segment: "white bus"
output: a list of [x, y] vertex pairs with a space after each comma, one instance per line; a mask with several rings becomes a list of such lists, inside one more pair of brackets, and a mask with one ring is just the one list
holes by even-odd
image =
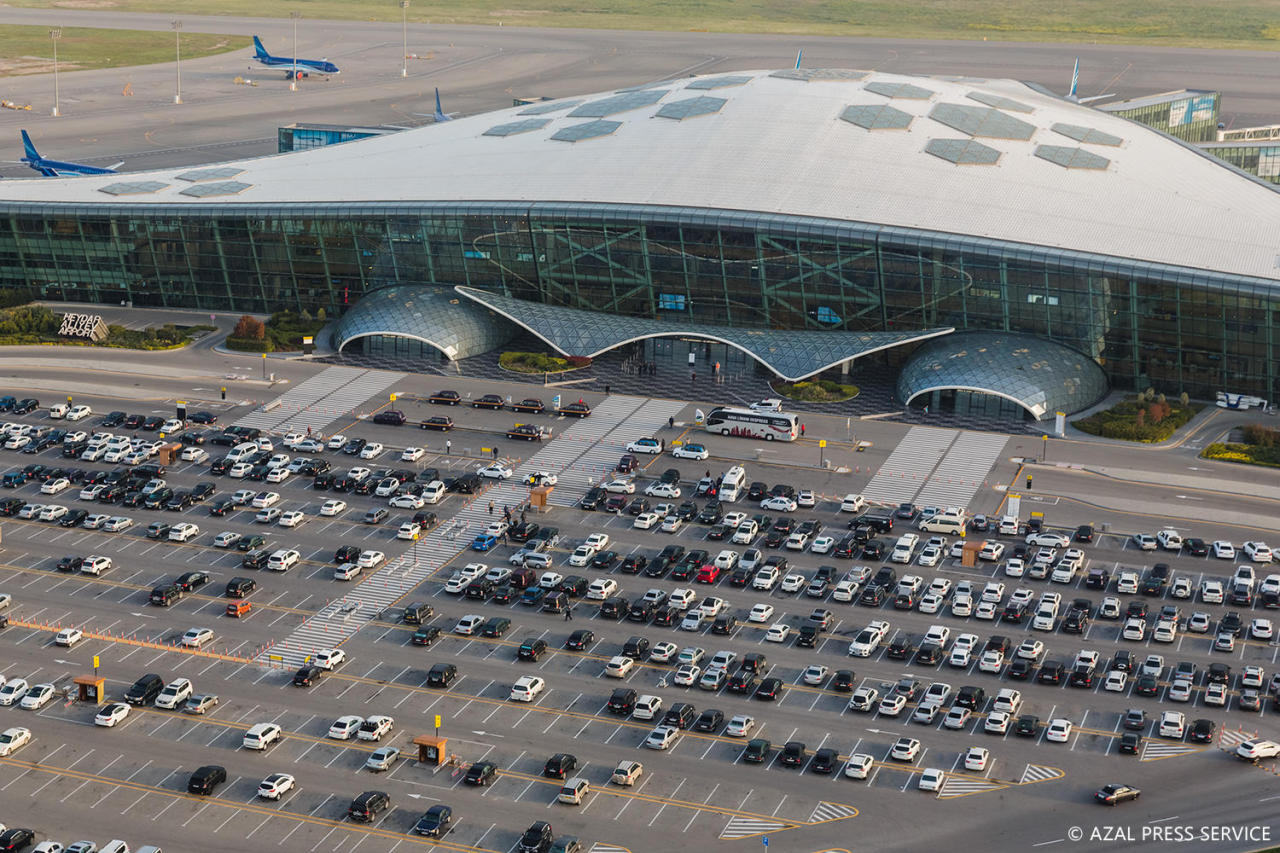
[[799, 424], [797, 415], [780, 412], [755, 411], [747, 409], [721, 407], [713, 409], [707, 416], [704, 428], [709, 432], [726, 435], [772, 440], [791, 441], [797, 438], [799, 430]]

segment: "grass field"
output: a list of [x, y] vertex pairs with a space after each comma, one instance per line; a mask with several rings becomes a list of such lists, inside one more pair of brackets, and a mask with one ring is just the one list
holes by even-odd
[[[59, 71], [130, 66], [174, 61], [175, 56], [174, 33], [86, 28], [63, 28], [57, 47]], [[52, 42], [49, 31], [56, 27], [6, 26], [0, 29], [0, 75], [43, 73], [52, 69]], [[192, 59], [251, 46], [251, 39], [241, 36], [184, 32], [180, 35], [182, 59]]]
[[[1280, 45], [1280, 0], [1227, 0], [1215, 4], [1197, 0], [1058, 0], [917, 0], [913, 3], [884, 0], [658, 0], [647, 3], [616, 0], [472, 0], [464, 5], [439, 0], [412, 0], [408, 20], [419, 23], [470, 24], [616, 29], [683, 30], [920, 38], [1122, 43], [1230, 48], [1275, 49]], [[397, 0], [318, 0], [265, 4], [257, 0], [211, 0], [200, 7], [200, 13], [285, 18], [290, 11], [302, 11], [304, 18], [400, 21], [400, 9]], [[7, 0], [10, 6], [107, 10], [168, 13], [174, 8], [170, 0]]]

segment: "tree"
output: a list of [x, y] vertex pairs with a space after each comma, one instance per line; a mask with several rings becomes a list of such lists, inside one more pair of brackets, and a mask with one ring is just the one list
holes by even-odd
[[303, 321], [307, 322], [311, 322], [313, 318], [311, 314], [308, 309], [304, 308], [301, 312], [300, 316]]
[[233, 337], [255, 340], [264, 340], [266, 333], [265, 324], [250, 315], [243, 315], [237, 323], [232, 333]]
[[1183, 407], [1187, 407], [1190, 401], [1188, 392], [1183, 391], [1180, 396], [1180, 403]]
[[315, 317], [318, 322], [326, 322], [327, 318], [327, 311], [322, 307], [317, 309]]
[[1167, 403], [1166, 395], [1162, 393], [1157, 396], [1158, 402], [1163, 405]]
[[1136, 413], [1135, 420], [1136, 425], [1140, 428], [1145, 427], [1146, 417], [1146, 409], [1139, 408]]

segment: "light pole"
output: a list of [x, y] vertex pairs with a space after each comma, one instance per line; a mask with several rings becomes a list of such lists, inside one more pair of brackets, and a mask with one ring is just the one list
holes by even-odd
[[302, 14], [297, 11], [290, 11], [290, 17], [293, 22], [293, 63], [290, 81], [290, 91], [297, 91], [298, 68], [297, 61], [297, 23]]
[[62, 33], [60, 29], [56, 29], [49, 31], [53, 46], [53, 71], [55, 94], [55, 102], [51, 112], [52, 116], [56, 117], [60, 116], [60, 106], [58, 77], [57, 42], [61, 37]]
[[1042, 463], [1046, 462], [1047, 458], [1047, 444], [1049, 436], [1046, 433], [1042, 438]]
[[171, 25], [175, 32], [175, 55], [176, 87], [174, 101], [175, 104], [182, 104], [181, 89], [180, 46], [180, 33], [182, 26], [182, 20], [173, 20]]
[[400, 6], [402, 10], [402, 43], [403, 47], [402, 54], [402, 77], [407, 77], [407, 10], [411, 0], [400, 0]]

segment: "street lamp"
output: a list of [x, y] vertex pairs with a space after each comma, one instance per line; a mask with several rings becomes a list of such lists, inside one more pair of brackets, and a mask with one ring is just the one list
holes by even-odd
[[55, 102], [52, 111], [52, 116], [56, 117], [60, 116], [60, 106], [58, 77], [57, 42], [62, 37], [62, 31], [59, 29], [49, 31], [53, 46], [53, 70], [55, 94]]
[[175, 104], [182, 104], [181, 89], [180, 46], [180, 33], [182, 26], [182, 20], [173, 20], [171, 26], [175, 32], [175, 55], [176, 87], [174, 101]]
[[298, 68], [297, 63], [297, 23], [302, 14], [297, 11], [290, 11], [290, 17], [293, 22], [293, 64], [290, 82], [290, 91], [297, 91]]
[[402, 43], [403, 47], [402, 54], [402, 77], [407, 77], [407, 10], [411, 0], [400, 0], [400, 6], [402, 10]]
[[1045, 433], [1042, 438], [1043, 443], [1042, 446], [1042, 463], [1047, 460], [1047, 444], [1049, 436]]

